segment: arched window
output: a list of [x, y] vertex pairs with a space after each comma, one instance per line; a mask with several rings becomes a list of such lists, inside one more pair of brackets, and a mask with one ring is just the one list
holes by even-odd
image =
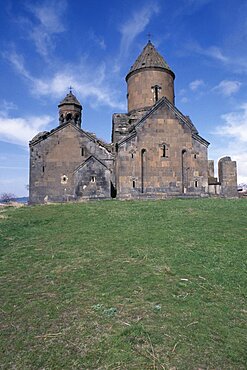
[[84, 149], [85, 148], [81, 147], [81, 156], [84, 156]]
[[70, 121], [72, 118], [72, 114], [71, 113], [67, 113], [66, 116], [66, 122]]
[[61, 124], [64, 122], [64, 117], [62, 113], [59, 118], [60, 125]]
[[76, 125], [79, 125], [80, 123], [80, 118], [79, 114], [75, 114], [74, 117], [74, 121]]
[[132, 183], [133, 187], [134, 189], [136, 185], [135, 182], [135, 181], [134, 179]]
[[159, 99], [159, 92], [161, 89], [162, 88], [158, 85], [155, 85], [151, 87], [153, 94], [153, 98], [155, 104]]

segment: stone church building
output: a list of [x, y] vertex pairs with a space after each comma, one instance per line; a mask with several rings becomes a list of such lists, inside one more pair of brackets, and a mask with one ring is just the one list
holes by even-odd
[[189, 117], [180, 112], [175, 106], [174, 85], [175, 74], [164, 59], [157, 51], [153, 44], [149, 41], [131, 68], [126, 77], [127, 87], [128, 113], [113, 113], [112, 126], [112, 142], [108, 144], [99, 139], [93, 134], [85, 131], [81, 126], [81, 118], [82, 106], [71, 90], [59, 105], [59, 125], [49, 132], [45, 131], [38, 134], [30, 141], [30, 204], [75, 200], [109, 198], [163, 198], [175, 196], [213, 196], [233, 197], [237, 196], [237, 180], [236, 163], [229, 157], [220, 158], [218, 165], [218, 179], [214, 175], [214, 162], [208, 160], [208, 150], [209, 142], [200, 136], [195, 126]]

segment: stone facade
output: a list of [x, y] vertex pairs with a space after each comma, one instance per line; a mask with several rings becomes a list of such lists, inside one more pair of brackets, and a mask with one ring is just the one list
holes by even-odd
[[69, 122], [64, 125], [60, 126], [49, 133], [44, 133], [34, 138], [30, 143], [30, 194], [29, 201], [31, 204], [38, 203], [43, 203], [44, 201], [61, 202], [71, 200], [90, 198], [111, 198], [111, 184], [114, 180], [113, 173], [114, 158], [111, 152], [111, 147], [104, 144], [88, 133], [77, 127], [74, 123]]
[[205, 196], [214, 195], [226, 197], [237, 197], [237, 179], [236, 162], [232, 161], [228, 156], [219, 161], [219, 178], [214, 177], [214, 161], [208, 161], [208, 142], [200, 136], [194, 125], [188, 116], [184, 116], [174, 105], [174, 83], [175, 75], [161, 55], [157, 51], [149, 41], [127, 75], [126, 79], [128, 92], [128, 113], [114, 113], [112, 121], [112, 144], [106, 144], [81, 128], [81, 118], [82, 106], [71, 91], [59, 105], [59, 126], [49, 132], [41, 132], [30, 141], [30, 204], [41, 203], [48, 201], [59, 202], [74, 200], [111, 198], [116, 196], [120, 198], [164, 198], [172, 196]]
[[117, 194], [126, 197], [147, 195], [147, 194], [165, 197], [169, 195], [178, 195], [187, 193], [198, 194], [207, 194], [208, 190], [208, 173], [207, 150], [208, 142], [203, 139], [195, 132], [192, 134], [193, 129], [187, 119], [178, 116], [179, 112], [172, 106], [166, 98], [162, 98], [135, 126], [135, 131], [118, 143], [118, 150], [116, 164]]

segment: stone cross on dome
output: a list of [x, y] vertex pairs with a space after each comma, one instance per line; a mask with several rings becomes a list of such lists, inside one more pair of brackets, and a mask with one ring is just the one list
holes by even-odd
[[151, 41], [152, 34], [150, 33], [147, 34], [148, 40], [148, 42], [152, 42]]

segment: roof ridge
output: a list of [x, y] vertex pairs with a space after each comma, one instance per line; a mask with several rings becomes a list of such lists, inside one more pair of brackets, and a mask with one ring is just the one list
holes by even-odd
[[105, 163], [94, 155], [92, 153], [90, 156], [86, 158], [86, 160], [76, 167], [74, 171], [73, 172], [73, 173], [77, 172], [79, 168], [83, 167], [89, 160], [93, 158], [94, 159], [100, 163], [105, 167], [108, 169], [109, 169]]
[[126, 141], [127, 141], [133, 137], [136, 133], [136, 127], [138, 127], [142, 122], [146, 120], [148, 116], [152, 114], [158, 107], [164, 103], [173, 111], [175, 115], [177, 115], [178, 119], [183, 121], [190, 129], [193, 137], [199, 139], [205, 143], [209, 145], [209, 142], [201, 137], [198, 132], [198, 131], [191, 120], [191, 119], [183, 115], [183, 113], [165, 97], [164, 96], [156, 102], [151, 108], [139, 121], [135, 123], [129, 132], [129, 134], [119, 142], [118, 141], [118, 145], [120, 145]]

